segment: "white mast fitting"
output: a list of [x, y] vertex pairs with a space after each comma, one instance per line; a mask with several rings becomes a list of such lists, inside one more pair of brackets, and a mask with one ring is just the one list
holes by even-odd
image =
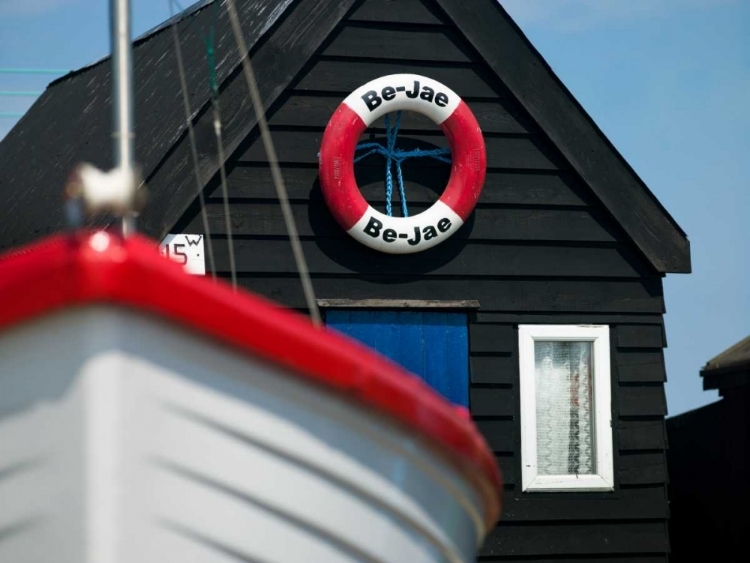
[[82, 163], [74, 168], [65, 190], [67, 220], [73, 228], [80, 226], [84, 214], [89, 216], [102, 212], [109, 212], [123, 221], [121, 226], [123, 237], [132, 234], [136, 229], [135, 217], [144, 204], [145, 189], [139, 189], [141, 182], [140, 170], [135, 163], [134, 152], [134, 107], [132, 89], [132, 53], [130, 15], [130, 0], [110, 0], [111, 39], [112, 53], [112, 84], [113, 148], [114, 168], [106, 173], [87, 163]]

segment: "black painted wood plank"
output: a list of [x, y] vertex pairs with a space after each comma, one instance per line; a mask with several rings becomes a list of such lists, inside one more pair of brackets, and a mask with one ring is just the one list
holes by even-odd
[[[343, 99], [339, 94], [324, 95], [310, 95], [303, 92], [296, 93], [292, 92], [289, 96], [269, 119], [270, 126], [290, 126], [319, 127], [322, 131]], [[491, 102], [481, 101], [468, 102], [468, 106], [477, 119], [483, 133], [516, 134], [530, 133], [522, 123], [523, 119], [507, 110], [502, 99]], [[407, 111], [402, 113], [400, 124], [401, 135], [415, 131], [440, 131], [439, 126], [422, 114]], [[373, 123], [368, 131], [385, 131], [384, 118], [380, 118]]]
[[621, 485], [632, 485], [661, 484], [668, 483], [666, 457], [664, 451], [658, 452], [645, 452], [621, 453], [618, 461], [619, 469], [619, 477]]
[[[666, 465], [663, 458], [665, 444], [665, 432], [663, 423], [650, 423], [627, 421], [620, 421], [618, 425], [619, 453], [617, 464], [619, 471], [621, 485], [645, 485], [667, 482]], [[477, 417], [474, 422], [493, 452], [505, 454], [515, 452], [520, 455], [517, 441], [520, 435], [520, 431], [515, 420], [505, 419], [498, 417]]]
[[496, 462], [501, 472], [505, 488], [512, 488], [517, 481], [518, 480], [516, 475], [517, 467], [516, 458], [512, 455], [501, 453], [495, 455]]
[[[486, 137], [485, 141], [487, 152], [487, 166], [494, 168], [543, 170], [558, 170], [558, 166], [541, 140], [535, 138], [519, 137], [508, 138]], [[279, 161], [283, 163], [318, 163], [318, 155], [323, 132], [274, 130], [272, 136]], [[399, 148], [410, 149], [412, 145], [424, 148], [442, 148], [447, 146], [447, 141], [443, 135], [405, 135], [399, 137]], [[238, 162], [267, 162], [267, 157], [261, 141], [257, 139], [237, 157]], [[374, 156], [364, 159], [362, 163], [380, 164], [383, 160]], [[423, 159], [421, 166], [432, 166], [432, 159]], [[377, 136], [373, 141], [381, 143], [385, 140]], [[447, 166], [435, 160], [434, 166]]]
[[[608, 505], [620, 498], [632, 505], [643, 503], [653, 508], [664, 501], [664, 493], [662, 488], [644, 488], [639, 486], [648, 485], [663, 485], [669, 482], [665, 455], [664, 451], [626, 451], [619, 452], [616, 463], [620, 485], [624, 487], [618, 494], [617, 499], [597, 498]], [[516, 459], [511, 455], [516, 449], [514, 434], [517, 430], [514, 421], [478, 419], [476, 423], [491, 448], [502, 456], [497, 456], [498, 464], [503, 473], [503, 481], [506, 486], [517, 488], [516, 499], [520, 493], [521, 476], [516, 474]], [[574, 493], [563, 493], [563, 497], [551, 493], [545, 496], [545, 500], [562, 500], [563, 505]], [[628, 516], [613, 515], [603, 519], [624, 517]], [[572, 512], [569, 517], [573, 519], [580, 519]]]
[[652, 522], [594, 522], [531, 526], [521, 524], [503, 524], [490, 532], [487, 537], [481, 553], [481, 557], [498, 556], [517, 556], [554, 555], [558, 556], [583, 553], [594, 555], [615, 554], [652, 553], [667, 552], [669, 548], [665, 522], [656, 521]]
[[667, 446], [667, 441], [665, 425], [663, 418], [656, 420], [635, 420], [619, 421], [617, 425], [619, 436], [619, 446], [621, 450], [664, 450]]
[[[352, 5], [355, 0], [302, 0], [294, 3], [293, 9], [251, 55], [258, 88], [265, 107], [270, 108]], [[188, 138], [184, 136], [168, 154], [151, 177], [147, 178], [147, 184], [165, 186], [153, 194], [148, 206], [139, 219], [139, 229], [161, 240], [185, 212], [195, 198], [195, 177]], [[237, 73], [230, 76], [223, 86], [220, 97], [225, 153], [230, 156], [255, 127], [256, 121], [243, 74]], [[219, 169], [211, 112], [205, 112], [196, 119], [195, 127], [199, 156], [200, 177], [207, 179], [213, 177]], [[179, 106], [179, 101], [173, 101], [175, 106]]]
[[625, 325], [617, 327], [617, 348], [661, 348], [666, 347], [666, 343], [664, 333], [663, 326], [649, 325]]
[[[617, 426], [620, 452], [635, 452], [630, 455], [642, 455], [646, 454], [645, 450], [664, 450], [666, 446], [666, 432], [663, 421], [618, 421]], [[509, 420], [486, 418], [476, 418], [475, 423], [493, 451], [497, 453], [510, 453], [516, 451], [518, 444], [517, 440], [520, 435], [520, 429], [514, 420]], [[621, 468], [629, 473], [628, 480], [620, 484], [647, 484], [636, 482], [634, 473], [638, 471], [636, 467], [645, 463], [646, 458], [632, 458]]]
[[292, 86], [297, 90], [323, 92], [335, 92], [345, 96], [370, 81], [385, 75], [404, 73], [428, 75], [433, 79], [446, 85], [462, 98], [503, 96], [505, 93], [489, 85], [486, 73], [474, 67], [443, 64], [428, 64], [424, 62], [413, 62], [397, 60], [381, 61], [374, 60], [365, 62], [357, 61], [318, 59], [304, 76]]
[[[579, 187], [557, 173], [533, 172], [522, 173], [491, 169], [487, 173], [479, 204], [541, 205], [548, 206], [583, 206], [588, 204]], [[230, 198], [248, 198], [275, 199], [277, 195], [268, 166], [254, 165], [245, 166], [238, 164], [228, 170], [228, 189]], [[418, 203], [433, 203], [438, 199], [450, 175], [450, 168], [422, 167], [408, 163], [403, 170], [408, 201]], [[322, 200], [318, 179], [317, 165], [309, 164], [297, 167], [287, 166], [282, 167], [282, 174], [290, 200]], [[363, 196], [369, 201], [381, 201], [385, 196], [385, 179], [384, 165], [366, 166], [358, 164], [355, 168], [356, 177]], [[218, 198], [221, 194], [218, 183], [214, 182], [206, 191]], [[399, 201], [397, 192], [393, 201]]]
[[487, 2], [488, 9], [477, 10], [475, 5], [464, 0], [435, 0], [523, 106], [601, 200], [659, 272], [690, 272], [689, 240], [644, 184], [577, 102], [499, 4]]
[[666, 396], [662, 385], [654, 386], [619, 386], [620, 416], [645, 416], [666, 415], [667, 411]]
[[663, 486], [648, 486], [623, 489], [617, 493], [609, 496], [574, 493], [520, 493], [521, 483], [516, 486], [517, 492], [505, 495], [500, 524], [512, 522], [544, 523], [571, 520], [581, 521], [586, 520], [624, 520], [664, 519], [668, 517], [667, 497]]
[[[632, 315], [579, 313], [573, 314], [547, 314], [525, 313], [481, 312], [476, 313], [476, 322], [489, 322], [515, 324], [591, 324], [614, 325], [626, 323], [653, 324], [662, 324], [664, 318], [660, 315]], [[624, 351], [620, 354], [629, 354]]]
[[470, 351], [473, 353], [512, 353], [516, 348], [517, 331], [512, 326], [497, 324], [483, 324], [471, 323], [469, 327], [469, 335]]
[[470, 390], [470, 410], [473, 417], [507, 417], [514, 416], [516, 412], [517, 393], [514, 389], [504, 388], [482, 388], [472, 387]]
[[[581, 246], [526, 246], [514, 243], [469, 242], [453, 237], [436, 246], [421, 253], [418, 261], [407, 255], [386, 255], [363, 246], [348, 235], [340, 238], [322, 238], [314, 241], [302, 240], [301, 244], [310, 272], [317, 274], [403, 275], [414, 274], [464, 275], [469, 271], [474, 276], [550, 277], [561, 276], [577, 278], [599, 277], [618, 278], [636, 278], [641, 274], [633, 263], [617, 249]], [[234, 239], [234, 246], [237, 270], [244, 273], [297, 273], [297, 268], [292, 256], [288, 239]], [[229, 272], [227, 244], [214, 244], [216, 264], [219, 272]]]
[[666, 382], [666, 374], [664, 358], [662, 351], [658, 350], [650, 350], [646, 351], [638, 350], [618, 350], [617, 355], [619, 382]]
[[407, 309], [436, 311], [469, 313], [479, 307], [478, 301], [472, 300], [456, 300], [452, 301], [434, 300], [380, 299], [352, 300], [354, 299], [317, 299], [318, 305], [323, 309], [329, 310], [336, 309], [353, 309], [386, 310]]
[[[470, 409], [473, 417], [507, 417], [516, 415], [516, 404], [518, 400], [518, 389], [508, 387], [500, 388], [471, 386], [470, 395]], [[663, 389], [659, 388], [652, 388], [640, 389], [638, 393], [634, 393], [634, 388], [621, 388], [618, 395], [619, 409], [623, 415], [634, 416], [657, 416], [666, 414], [666, 404]]]
[[434, 10], [430, 10], [421, 0], [367, 0], [348, 17], [347, 21], [368, 21], [425, 24], [444, 24], [442, 20]]
[[[563, 173], [530, 171], [526, 172], [507, 171], [490, 169], [487, 173], [483, 190], [479, 202], [490, 204], [543, 205], [561, 205], [578, 206], [589, 205], [592, 201], [575, 182]], [[404, 171], [408, 177], [407, 166]], [[445, 185], [445, 183], [440, 183], [436, 185]]]
[[502, 384], [506, 385], [515, 383], [517, 380], [517, 360], [514, 356], [508, 355], [502, 356], [472, 356], [470, 359], [470, 382], [476, 384]]
[[344, 26], [323, 51], [322, 56], [355, 56], [359, 58], [388, 59], [404, 59], [412, 61], [469, 62], [470, 57], [455, 44], [459, 41], [450, 28], [418, 27], [403, 29], [379, 28], [373, 24], [367, 25], [348, 24]]
[[[318, 298], [391, 299], [479, 300], [482, 311], [550, 311], [571, 312], [575, 311], [604, 312], [662, 312], [664, 305], [660, 278], [637, 280], [596, 280], [474, 279], [467, 285], [465, 279], [402, 274], [398, 275], [336, 276], [313, 275], [313, 284]], [[271, 298], [292, 308], [305, 309], [305, 302], [297, 272], [288, 275], [276, 274], [249, 277], [240, 276], [239, 282], [241, 286]], [[227, 243], [218, 241], [216, 245]]]
[[[461, 229], [453, 236], [457, 239], [518, 241], [530, 240], [539, 241], [614, 242], [614, 238], [589, 211], [532, 209], [503, 209], [478, 207], [475, 211], [470, 227]], [[250, 203], [231, 203], [230, 212], [232, 233], [236, 235], [269, 236], [281, 236], [288, 235], [279, 203], [254, 202]], [[323, 201], [317, 200], [309, 203], [291, 203], [291, 210], [300, 236], [339, 237], [346, 233], [333, 217], [329, 209]], [[210, 234], [227, 234], [223, 202], [207, 202], [206, 207]], [[198, 215], [181, 230], [188, 233], [203, 233], [203, 218]], [[428, 208], [429, 204], [413, 204], [409, 206], [411, 216], [420, 213]], [[385, 213], [385, 203], [381, 201], [369, 201], [375, 209]], [[400, 215], [400, 207], [394, 203], [395, 214]]]
[[474, 422], [492, 450], [496, 453], [513, 453], [516, 449], [516, 423], [512, 420], [496, 420], [486, 419], [475, 419]]

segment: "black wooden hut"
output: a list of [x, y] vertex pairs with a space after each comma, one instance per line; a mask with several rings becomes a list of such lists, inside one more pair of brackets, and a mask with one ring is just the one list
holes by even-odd
[[750, 532], [750, 519], [747, 514], [747, 507], [750, 502], [750, 372], [750, 335], [707, 362], [700, 372], [705, 390], [717, 389], [721, 397], [719, 401], [668, 419], [667, 428], [670, 446], [668, 456], [670, 475], [669, 493], [673, 517], [670, 533], [674, 554], [673, 561], [687, 561], [701, 558], [719, 561], [736, 562], [747, 560], [746, 541]]
[[[663, 276], [690, 271], [689, 244], [685, 234], [568, 91], [496, 0], [237, 0], [238, 9], [311, 276], [326, 322], [375, 346], [419, 374], [439, 372], [432, 384], [458, 402], [465, 402], [496, 454], [506, 482], [504, 514], [484, 546], [482, 561], [666, 561], [669, 553], [664, 380]], [[356, 242], [335, 222], [320, 193], [317, 157], [326, 123], [344, 98], [368, 81], [394, 73], [413, 73], [435, 79], [460, 95], [477, 117], [487, 146], [487, 173], [483, 192], [469, 220], [454, 236], [429, 250], [405, 256], [380, 253]], [[204, 39], [213, 28], [234, 243], [240, 285], [291, 307], [306, 310], [301, 286], [227, 16], [203, 1], [175, 18], [184, 60], [201, 177], [219, 275], [230, 273], [210, 99], [210, 81]], [[79, 160], [110, 168], [110, 66], [104, 60], [54, 81], [0, 145], [0, 243], [5, 249], [64, 227], [60, 193], [68, 173]], [[166, 24], [135, 40], [136, 151], [151, 197], [138, 229], [161, 241], [169, 233], [203, 234], [172, 34]], [[450, 167], [428, 158], [404, 164], [406, 192], [413, 213], [435, 202], [449, 177]], [[374, 154], [357, 164], [357, 179], [364, 195], [376, 208], [384, 208], [384, 162]], [[404, 115], [398, 140], [409, 146], [446, 146], [441, 130], [425, 119]], [[382, 141], [382, 122], [367, 132]]]

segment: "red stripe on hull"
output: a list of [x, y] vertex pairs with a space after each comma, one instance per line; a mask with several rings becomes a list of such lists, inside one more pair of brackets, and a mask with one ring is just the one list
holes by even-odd
[[464, 408], [451, 405], [421, 380], [390, 360], [348, 337], [314, 327], [307, 318], [245, 291], [236, 292], [227, 284], [184, 272], [183, 267], [159, 254], [156, 243], [137, 234], [125, 240], [111, 234], [104, 247], [91, 241], [106, 235], [79, 233], [75, 235], [57, 235], [0, 256], [0, 332], [44, 315], [49, 315], [64, 308], [103, 304], [154, 314], [290, 369], [300, 377], [328, 387], [378, 411], [421, 434], [436, 447], [441, 448], [485, 496], [485, 523], [491, 528], [499, 514], [502, 484], [494, 456]]

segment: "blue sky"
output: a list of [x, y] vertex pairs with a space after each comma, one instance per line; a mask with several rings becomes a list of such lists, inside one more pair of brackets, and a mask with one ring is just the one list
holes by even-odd
[[[750, 333], [750, 111], [747, 106], [750, 96], [750, 0], [501, 0], [503, 4], [566, 85], [690, 237], [694, 273], [669, 275], [665, 281], [668, 385], [667, 390], [670, 414], [677, 414], [717, 399], [716, 392], [702, 392], [698, 370], [707, 360]], [[108, 0], [0, 0], [0, 67], [75, 69], [103, 57], [109, 52]], [[135, 36], [162, 22], [170, 13], [168, 0], [132, 0]], [[0, 90], [42, 90], [51, 77], [0, 75]], [[0, 97], [0, 112], [25, 111], [33, 99]], [[0, 118], [0, 139], [11, 128], [13, 120]]]

